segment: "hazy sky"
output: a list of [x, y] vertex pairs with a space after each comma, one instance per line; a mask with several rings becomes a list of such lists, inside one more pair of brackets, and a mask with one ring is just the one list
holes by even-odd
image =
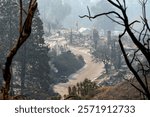
[[[83, 26], [87, 26], [87, 27], [92, 25], [94, 21], [92, 22], [87, 19], [81, 19], [80, 20], [79, 15], [82, 15], [87, 14], [87, 6], [91, 7], [92, 6], [98, 2], [98, 1], [102, 1], [100, 0], [64, 0], [62, 1], [68, 3], [71, 7], [71, 11], [70, 15], [66, 17], [63, 23], [64, 26], [66, 26], [70, 28], [74, 28], [76, 23], [77, 22], [78, 22], [80, 27]], [[128, 12], [130, 16], [131, 19], [139, 18], [139, 16], [140, 18], [141, 8], [138, 1], [140, 0], [126, 0], [128, 8]], [[48, 11], [48, 2], [52, 0], [38, 0], [39, 4], [39, 8], [41, 12], [40, 13], [42, 18], [46, 18], [46, 15], [43, 14], [49, 14], [50, 11]], [[150, 1], [147, 6], [148, 6], [149, 9], [146, 11], [149, 11], [150, 9]], [[44, 11], [46, 12], [43, 12]]]

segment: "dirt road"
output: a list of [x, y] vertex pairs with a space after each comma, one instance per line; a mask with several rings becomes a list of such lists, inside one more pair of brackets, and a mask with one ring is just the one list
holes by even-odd
[[86, 64], [85, 65], [84, 67], [79, 70], [75, 73], [69, 76], [69, 81], [66, 83], [60, 83], [54, 86], [54, 91], [58, 93], [63, 97], [64, 95], [68, 93], [68, 87], [71, 86], [76, 85], [78, 81], [79, 82], [85, 81], [83, 80], [86, 79], [86, 78], [92, 81], [99, 77], [102, 73], [104, 69], [102, 68], [104, 67], [102, 63], [96, 63], [93, 61], [92, 56], [89, 52], [89, 50], [81, 47], [77, 47], [69, 46], [70, 50], [76, 55], [82, 55]]

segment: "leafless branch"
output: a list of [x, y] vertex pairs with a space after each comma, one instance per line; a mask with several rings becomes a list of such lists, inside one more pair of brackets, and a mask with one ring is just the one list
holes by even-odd
[[141, 38], [145, 29], [146, 25], [144, 24], [143, 23], [143, 28], [140, 33], [139, 37], [139, 41], [141, 41]]
[[139, 49], [135, 51], [132, 59], [130, 63], [132, 66], [132, 64], [135, 59], [136, 55], [139, 51]]
[[119, 9], [121, 9], [121, 7], [117, 4], [111, 0], [106, 0], [109, 2], [114, 6]]
[[129, 61], [124, 48], [121, 40], [121, 36], [119, 36], [119, 43], [124, 57], [127, 65], [130, 70], [131, 72], [132, 70], [132, 72], [136, 78], [138, 82], [142, 87], [145, 92], [144, 94], [148, 97], [149, 100], [150, 98], [150, 94], [148, 89], [143, 82], [138, 74], [132, 66]]
[[127, 9], [126, 2], [127, 1], [123, 0], [124, 8], [125, 9]]
[[[144, 76], [145, 81], [145, 85], [148, 90], [149, 86], [148, 88], [148, 82], [146, 74], [146, 70], [144, 69], [144, 65], [142, 63], [139, 59], [138, 57], [134, 60], [138, 61], [139, 65], [140, 63], [141, 69], [142, 70], [138, 70], [143, 72], [142, 73], [143, 77]], [[136, 72], [138, 73], [138, 71]]]
[[[30, 0], [30, 4], [31, 3], [29, 6], [30, 10], [29, 8], [28, 13], [24, 23], [21, 29], [22, 29], [22, 32], [20, 32], [20, 35], [18, 39], [17, 38], [17, 43], [15, 44], [14, 45], [10, 51], [7, 55], [4, 69], [3, 70], [3, 77], [5, 82], [4, 86], [3, 99], [8, 99], [9, 94], [8, 93], [10, 88], [11, 76], [11, 66], [13, 58], [16, 54], [19, 49], [22, 45], [27, 39], [29, 36], [31, 32], [32, 21], [35, 11], [37, 7], [37, 3], [36, 0]], [[22, 24], [23, 23], [20, 23], [20, 27]], [[21, 17], [20, 15], [20, 20], [21, 18]], [[21, 15], [21, 13], [19, 14]]]
[[142, 13], [143, 17], [141, 18], [144, 22], [149, 32], [150, 32], [150, 27], [147, 20], [146, 9], [146, 5], [148, 1], [149, 0], [139, 0], [140, 3], [142, 7]]
[[120, 21], [115, 20], [108, 15], [106, 15], [109, 19], [118, 24], [122, 26], [126, 26], [124, 24], [119, 22]]
[[142, 39], [144, 46], [147, 45], [147, 42], [145, 42], [145, 39], [147, 35], [148, 29], [145, 29], [145, 32]]
[[132, 83], [130, 83], [132, 86], [144, 95], [146, 96], [146, 93], [136, 86]]
[[[90, 16], [91, 16], [90, 10], [88, 6], [87, 7], [89, 15]], [[90, 17], [89, 19], [91, 21]]]
[[[144, 83], [140, 77], [138, 73], [134, 67], [133, 68], [132, 64], [134, 61], [137, 62], [136, 60], [137, 58], [137, 53], [140, 51], [146, 59], [150, 67], [150, 52], [149, 48], [150, 48], [149, 42], [150, 43], [147, 37], [149, 37], [150, 28], [147, 20], [146, 13], [146, 6], [147, 0], [140, 0], [139, 2], [141, 3], [142, 7], [142, 12], [143, 16], [141, 18], [143, 22], [143, 28], [140, 32], [136, 30], [132, 27], [135, 23], [141, 23], [137, 20], [133, 21], [134, 22], [129, 23], [129, 20], [126, 11], [127, 7], [126, 6], [126, 2], [127, 1], [123, 0], [123, 6], [119, 0], [114, 1], [112, 0], [107, 0], [107, 1], [121, 12], [121, 13], [114, 11], [107, 12], [98, 14], [92, 17], [88, 8], [89, 15], [80, 16], [80, 18], [84, 18], [86, 17], [90, 19], [94, 19], [101, 16], [106, 16], [114, 22], [120, 25], [124, 26], [124, 30], [122, 34], [119, 35], [119, 44], [127, 65], [130, 70], [133, 74], [140, 85], [142, 87], [143, 91], [142, 93], [149, 99], [150, 99], [150, 92], [147, 85], [147, 81], [145, 79], [146, 85]], [[127, 32], [135, 46], [139, 49], [138, 50], [134, 52], [134, 55], [131, 61], [132, 62], [130, 62], [124, 47], [122, 43], [121, 39], [124, 35]], [[122, 21], [122, 23], [110, 17], [111, 13], [112, 14], [120, 20]], [[136, 34], [132, 31], [134, 31], [139, 34], [139, 38], [137, 38]], [[137, 87], [134, 88], [138, 89], [141, 92]], [[140, 41], [142, 40], [143, 42]], [[142, 66], [142, 63], [141, 64]], [[144, 66], [143, 67], [144, 69]]]
[[129, 24], [129, 27], [135, 23], [140, 23], [140, 21], [136, 20], [134, 21], [133, 22]]
[[[27, 12], [23, 7], [21, 8], [23, 12], [27, 15]], [[20, 10], [20, 4], [16, 2], [15, 3]]]
[[119, 16], [117, 17], [121, 19], [124, 21], [123, 17], [120, 17], [122, 16], [118, 13], [114, 11], [111, 11], [109, 12], [98, 14], [94, 16], [85, 15], [83, 16], [78, 16], [81, 18], [85, 18], [86, 17], [90, 19], [94, 19], [101, 16], [104, 16], [112, 14]]
[[136, 89], [141, 93], [144, 95], [146, 95], [144, 91], [143, 91], [132, 83], [131, 80], [125, 78], [123, 79], [131, 84], [131, 86], [132, 86]]

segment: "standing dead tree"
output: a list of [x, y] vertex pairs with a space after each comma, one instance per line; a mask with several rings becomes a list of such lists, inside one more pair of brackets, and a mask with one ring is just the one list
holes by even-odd
[[6, 60], [3, 70], [4, 86], [2, 91], [3, 93], [3, 99], [8, 99], [9, 97], [9, 93], [11, 78], [11, 65], [14, 57], [19, 49], [28, 38], [30, 36], [32, 24], [32, 20], [34, 16], [35, 11], [37, 7], [37, 0], [30, 0], [28, 10], [26, 13], [26, 15], [27, 15], [23, 24], [22, 25], [23, 20], [22, 15], [22, 11], [24, 11], [23, 8], [22, 4], [22, 0], [20, 0], [20, 16], [19, 21], [20, 19], [19, 24], [19, 32], [20, 34], [17, 40], [17, 41], [9, 52], [6, 57]]
[[[133, 86], [145, 96], [146, 96], [147, 99], [150, 99], [150, 92], [148, 84], [148, 77], [150, 77], [147, 73], [150, 69], [150, 28], [146, 14], [146, 5], [148, 1], [149, 0], [139, 0], [140, 5], [141, 3], [142, 9], [142, 14], [141, 19], [140, 21], [136, 20], [129, 22], [129, 18], [127, 14], [127, 9], [126, 0], [106, 0], [118, 10], [116, 11], [111, 11], [104, 13], [98, 14], [92, 17], [89, 8], [88, 9], [88, 15], [80, 16], [80, 18], [84, 18], [86, 17], [90, 19], [94, 19], [101, 16], [106, 16], [113, 21], [118, 24], [124, 27], [124, 29], [123, 33], [119, 35], [119, 44], [121, 49], [127, 65], [130, 70], [133, 74], [135, 78], [140, 85], [142, 87], [139, 87], [135, 85], [131, 82], [132, 87]], [[129, 53], [127, 53], [126, 49], [123, 43], [123, 38], [125, 34], [128, 34], [135, 47], [132, 52], [132, 56], [129, 56]], [[134, 29], [134, 24], [137, 23], [138, 23], [142, 25], [142, 30], [139, 31]], [[114, 19], [109, 16], [111, 14], [112, 14], [116, 16], [116, 18]]]

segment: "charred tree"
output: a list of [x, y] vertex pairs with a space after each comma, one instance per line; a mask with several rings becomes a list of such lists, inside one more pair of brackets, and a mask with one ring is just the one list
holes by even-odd
[[10, 85], [12, 73], [11, 72], [11, 65], [14, 57], [19, 49], [24, 43], [28, 38], [30, 35], [31, 31], [32, 21], [35, 11], [37, 7], [37, 0], [30, 0], [30, 1], [27, 13], [26, 15], [27, 15], [25, 20], [22, 26], [22, 13], [23, 9], [22, 4], [22, 0], [20, 0], [20, 17], [19, 30], [20, 34], [17, 40], [17, 41], [12, 48], [11, 48], [6, 57], [6, 60], [5, 65], [3, 69], [3, 73], [4, 83], [5, 83], [3, 89], [3, 99], [8, 99], [9, 95]]
[[[140, 5], [141, 3], [142, 9], [142, 14], [141, 21], [135, 20], [131, 22], [130, 23], [129, 18], [127, 14], [127, 9], [126, 0], [119, 1], [119, 0], [114, 1], [112, 0], [108, 0], [106, 1], [118, 10], [116, 11], [112, 10], [112, 11], [101, 13], [94, 16], [91, 16], [91, 14], [89, 9], [88, 7], [88, 11], [89, 15], [80, 16], [80, 18], [82, 18], [86, 17], [90, 19], [94, 19], [101, 16], [106, 16], [113, 21], [118, 24], [122, 26], [123, 26], [124, 30], [122, 34], [119, 35], [119, 44], [124, 57], [127, 65], [129, 69], [132, 73], [137, 82], [140, 84], [141, 88], [136, 86], [131, 82], [132, 87], [133, 86], [145, 96], [146, 96], [147, 99], [150, 99], [150, 92], [149, 88], [148, 79], [149, 76], [148, 71], [150, 71], [150, 28], [146, 14], [146, 5], [148, 1], [149, 0], [139, 0]], [[131, 40], [135, 47], [133, 50], [132, 55], [133, 56], [129, 56], [129, 53], [127, 52], [122, 39], [123, 39], [125, 34], [128, 34]], [[138, 31], [139, 30], [134, 29], [134, 24], [136, 23], [141, 23], [142, 25], [142, 30]], [[115, 19], [110, 16], [112, 14], [116, 16], [116, 18]]]

